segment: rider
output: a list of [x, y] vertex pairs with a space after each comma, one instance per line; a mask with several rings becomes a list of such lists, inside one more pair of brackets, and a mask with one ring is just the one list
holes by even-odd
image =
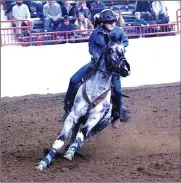
[[[64, 121], [70, 111], [73, 104], [72, 102], [75, 96], [78, 89], [79, 85], [84, 78], [90, 73], [90, 69], [94, 70], [99, 61], [99, 59], [104, 49], [112, 36], [118, 40], [122, 41], [123, 46], [126, 47], [128, 46], [128, 38], [126, 34], [122, 28], [115, 26], [116, 18], [116, 17], [113, 11], [109, 9], [104, 9], [100, 14], [100, 20], [102, 24], [95, 29], [94, 29], [89, 38], [89, 53], [90, 53], [92, 57], [90, 62], [82, 67], [71, 77], [66, 95], [64, 99], [64, 107], [65, 113], [60, 120], [60, 121]], [[120, 79], [113, 75], [112, 82], [114, 86], [113, 90], [116, 98], [114, 105], [116, 106], [117, 112], [113, 119], [114, 120], [116, 120], [120, 118], [120, 121], [123, 122], [128, 121], [129, 117], [126, 112], [126, 109], [123, 108], [122, 103], [122, 92]]]

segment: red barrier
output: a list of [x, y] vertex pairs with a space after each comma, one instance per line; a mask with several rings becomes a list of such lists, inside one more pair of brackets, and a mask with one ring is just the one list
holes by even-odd
[[[30, 34], [31, 37], [30, 24], [31, 23], [27, 20], [9, 20], [5, 21], [1, 21], [1, 46], [6, 45], [11, 45], [15, 44], [16, 45], [21, 43], [21, 36], [19, 36], [23, 33], [21, 32], [25, 32], [25, 31]], [[18, 27], [12, 27], [17, 23], [22, 24], [24, 22], [25, 25]], [[4, 23], [5, 24], [10, 27], [6, 28], [4, 27]]]
[[[28, 20], [11, 20], [9, 21], [1, 21], [1, 25], [4, 23], [11, 23], [19, 21], [23, 22], [24, 21], [27, 23], [27, 26], [18, 27], [2, 28], [1, 29], [1, 46], [8, 45], [17, 45], [28, 46], [35, 45], [37, 46], [50, 44], [59, 44], [71, 42], [72, 43], [77, 42], [88, 41], [90, 33], [93, 31], [91, 30], [81, 30], [69, 31], [59, 32], [61, 31], [53, 32], [31, 33], [30, 28], [30, 23]], [[178, 11], [179, 13], [181, 9], [177, 10], [177, 21], [176, 23], [164, 24], [157, 24], [146, 26], [129, 26], [123, 27], [129, 38], [130, 37], [148, 37], [152, 36], [169, 35], [174, 35], [179, 34], [178, 21], [179, 23], [178, 18], [179, 20], [180, 16], [178, 16]], [[17, 30], [21, 30], [22, 34], [22, 37], [18, 38], [15, 35], [15, 34]]]
[[176, 11], [176, 16], [177, 26], [177, 30], [180, 34], [181, 31], [179, 26], [181, 23], [181, 9], [179, 9]]
[[140, 36], [144, 37], [151, 36], [159, 36], [164, 34], [169, 35], [174, 35], [178, 34], [178, 33], [177, 29], [176, 31], [177, 23], [171, 23], [169, 24], [156, 24], [145, 26], [127, 26], [123, 28], [127, 34], [129, 38], [130, 37], [135, 37], [139, 36], [140, 38]]

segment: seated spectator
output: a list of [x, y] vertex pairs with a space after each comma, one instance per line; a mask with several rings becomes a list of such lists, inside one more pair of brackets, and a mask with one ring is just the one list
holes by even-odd
[[[77, 30], [83, 30], [94, 29], [94, 27], [90, 20], [84, 17], [84, 14], [80, 12], [78, 15], [78, 16], [74, 24]], [[87, 36], [88, 33], [86, 32], [81, 33], [82, 37], [83, 35]]]
[[80, 14], [80, 12], [83, 13], [85, 18], [89, 18], [90, 14], [90, 10], [88, 9], [86, 5], [86, 1], [80, 1], [80, 8], [77, 9], [75, 13], [76, 13], [77, 16], [79, 12]]
[[[54, 31], [59, 24], [61, 19], [62, 14], [61, 10], [60, 5], [55, 2], [56, 1], [49, 0], [49, 2], [44, 5], [43, 8], [43, 13], [45, 18], [44, 21], [44, 28], [45, 32], [51, 29], [54, 29]], [[53, 26], [50, 25], [54, 24], [53, 25]]]
[[[68, 16], [69, 15], [65, 15], [63, 19], [63, 23], [60, 23], [58, 27], [57, 26], [57, 31], [71, 31], [75, 30], [75, 26], [71, 23], [70, 24], [70, 20]], [[66, 34], [60, 34], [60, 37], [58, 38], [62, 39], [60, 38], [65, 39], [66, 38]], [[74, 34], [72, 32], [71, 36], [69, 33], [68, 38], [73, 38]]]
[[6, 10], [5, 15], [6, 15], [8, 20], [12, 20], [13, 19], [12, 10], [13, 6], [17, 5], [16, 4], [16, 1], [5, 1], [5, 8]]
[[163, 2], [159, 0], [156, 0], [152, 2], [152, 7], [155, 17], [157, 23], [163, 23], [161, 24], [168, 23], [169, 21], [168, 15], [167, 17], [166, 15], [166, 9]]
[[[33, 30], [34, 23], [30, 18], [30, 13], [27, 5], [23, 4], [21, 0], [17, 0], [16, 3], [17, 4], [13, 7], [12, 12], [13, 18], [16, 20], [28, 20], [31, 26], [31, 30]], [[28, 24], [28, 22], [26, 21], [16, 21], [18, 22], [14, 22], [16, 26], [17, 27], [21, 27], [22, 25], [23, 24], [27, 26]], [[16, 33], [17, 35], [22, 33], [21, 32], [20, 30], [19, 30], [18, 29]]]
[[32, 1], [32, 4], [34, 8], [35, 6], [35, 11], [36, 17], [44, 18], [43, 17], [43, 5], [44, 5], [42, 1]]
[[75, 5], [75, 11], [80, 8], [81, 8], [81, 4], [80, 6], [81, 1], [77, 1]]
[[92, 16], [93, 16], [98, 13], [99, 13], [103, 10], [105, 9], [105, 3], [101, 2], [100, 0], [96, 0], [96, 2], [93, 2], [91, 5], [91, 10]]
[[122, 16], [122, 12], [120, 11], [116, 12], [115, 13], [117, 21], [116, 22], [116, 26], [121, 27], [121, 28], [125, 26], [125, 21]]
[[23, 3], [27, 5], [29, 9], [31, 16], [31, 18], [43, 17], [43, 5], [42, 1], [23, 1]]
[[64, 5], [64, 1], [58, 0], [57, 1], [57, 3], [60, 5], [61, 9]]
[[148, 25], [148, 24], [145, 20], [141, 18], [141, 13], [139, 12], [135, 12], [135, 18], [136, 18], [133, 23], [134, 26], [141, 26]]
[[142, 18], [147, 21], [150, 21], [152, 16], [151, 13], [152, 12], [150, 2], [148, 1], [136, 1], [136, 6], [135, 4], [136, 9], [135, 10], [136, 12], [140, 12], [141, 14], [141, 18]]
[[136, 28], [137, 33], [139, 33], [144, 34], [146, 29], [145, 26], [149, 26], [149, 25], [145, 20], [141, 18], [141, 13], [139, 12], [135, 12], [135, 18], [136, 18], [133, 23], [133, 26], [143, 26], [140, 28]]
[[75, 13], [74, 8], [70, 3], [70, 2], [66, 0], [64, 3], [64, 6], [62, 8], [62, 16], [68, 15], [69, 17], [69, 19], [71, 19], [75, 17]]

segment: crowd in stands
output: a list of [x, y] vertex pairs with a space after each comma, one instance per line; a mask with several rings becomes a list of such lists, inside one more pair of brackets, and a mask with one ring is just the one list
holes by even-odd
[[[111, 6], [107, 7], [105, 1], [96, 0], [94, 1], [58, 1], [60, 0], [55, 1], [51, 0], [47, 1], [23, 1], [18, 0], [14, 1], [5, 1], [6, 12], [8, 16], [8, 19], [23, 20], [28, 20], [31, 25], [31, 31], [34, 32], [34, 21], [38, 18], [43, 20], [43, 32], [60, 31], [85, 30], [97, 28], [95, 23], [96, 17], [103, 9], [108, 8], [113, 8], [114, 1], [109, 1]], [[144, 28], [140, 30], [144, 33], [146, 27], [147, 27], [151, 24], [162, 24], [169, 23], [169, 17], [167, 13], [167, 9], [164, 5], [164, 2], [159, 0], [152, 1], [136, 1], [133, 13], [134, 13], [135, 19], [131, 24], [133, 26], [141, 26]], [[126, 26], [125, 22], [126, 23], [122, 14], [123, 10], [119, 8], [114, 11], [116, 15], [117, 19], [116, 25], [122, 27]], [[23, 25], [27, 25], [27, 21], [22, 22], [18, 21], [14, 23], [14, 26], [19, 27]], [[71, 35], [74, 36], [89, 36], [85, 33], [80, 35]], [[17, 35], [21, 35], [21, 31], [17, 31]]]

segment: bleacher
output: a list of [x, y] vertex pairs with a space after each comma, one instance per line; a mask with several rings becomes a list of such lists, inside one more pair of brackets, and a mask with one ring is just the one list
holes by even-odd
[[[38, 16], [36, 13], [31, 11], [31, 18], [34, 22], [34, 28], [32, 32], [31, 33], [31, 38], [30, 36], [30, 32], [26, 29], [22, 30], [23, 41], [26, 46], [33, 45], [42, 45], [57, 44], [61, 44], [61, 41], [56, 41], [58, 37], [56, 32], [48, 32], [45, 34], [41, 34], [42, 32], [44, 33], [44, 23], [43, 18]], [[135, 14], [134, 16], [136, 5], [136, 1], [124, 1], [118, 0], [116, 1], [104, 1], [106, 8], [110, 8], [114, 11], [121, 11], [123, 18], [125, 21], [125, 27], [123, 28], [128, 35], [129, 38], [135, 38], [140, 36], [136, 31], [137, 28], [131, 26], [135, 18]], [[169, 26], [169, 28], [166, 24], [164, 27], [163, 25], [164, 31], [160, 33], [162, 34], [157, 34], [161, 31], [156, 27], [152, 26], [147, 29], [146, 34], [147, 32], [147, 37], [154, 36], [162, 35], [166, 35], [167, 32], [172, 31], [174, 35], [175, 33], [173, 27], [177, 25]], [[5, 6], [5, 12], [10, 12], [12, 7]], [[88, 41], [88, 37], [80, 41], [78, 41], [78, 39], [72, 42], [75, 42]], [[66, 41], [62, 41], [62, 43], [68, 42], [72, 41], [68, 39]], [[75, 6], [76, 3], [71, 3], [72, 6]], [[33, 41], [35, 43], [30, 44], [27, 42], [31, 42]], [[38, 42], [42, 42], [40, 41], [44, 42], [43, 44], [39, 44]], [[70, 32], [66, 34], [70, 34]]]
[[[125, 25], [130, 24], [134, 21], [135, 2], [136, 1], [129, 1], [129, 4], [126, 0], [124, 1], [119, 0], [115, 1], [104, 1], [106, 8], [112, 8], [113, 11], [117, 11], [121, 10], [122, 12], [123, 17], [126, 23], [127, 24]], [[34, 22], [34, 31], [37, 32], [43, 29], [43, 18], [36, 15], [36, 12], [29, 11], [31, 12], [31, 18]], [[5, 11], [9, 13], [11, 10], [12, 8], [9, 4], [5, 6]], [[71, 5], [75, 7], [75, 3], [71, 3]]]

